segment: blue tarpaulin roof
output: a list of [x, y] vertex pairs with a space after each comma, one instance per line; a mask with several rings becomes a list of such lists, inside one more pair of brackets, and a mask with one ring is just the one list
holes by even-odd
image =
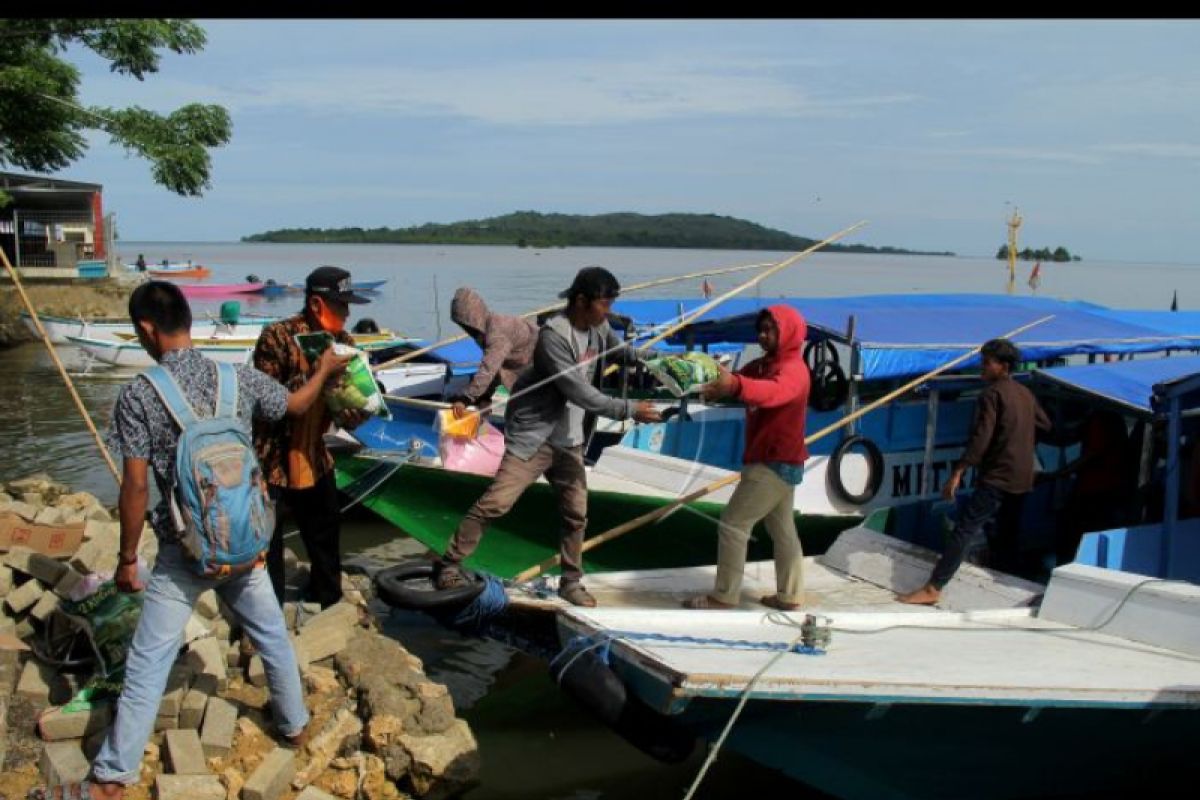
[[[829, 338], [846, 341], [850, 316], [855, 318], [854, 342], [861, 350], [861, 372], [866, 379], [900, 378], [928, 372], [989, 340], [1051, 314], [1054, 318], [1014, 338], [1026, 360], [1039, 360], [1081, 353], [1137, 353], [1196, 346], [1187, 336], [1099, 313], [1107, 310], [1091, 303], [1043, 298], [972, 294], [939, 294], [935, 295], [874, 295], [834, 298], [734, 298], [720, 305], [691, 327], [695, 343], [711, 341], [755, 342], [754, 322], [759, 309], [776, 304], [790, 304], [803, 314], [810, 328], [809, 338]], [[636, 318], [672, 307], [653, 303], [678, 305], [678, 301], [630, 301], [628, 310], [620, 311]], [[977, 356], [961, 364], [964, 369], [978, 363]], [[704, 301], [689, 300], [693, 309]], [[678, 334], [671, 341], [683, 341]]]
[[1200, 356], [1173, 356], [1166, 358], [1151, 358], [1109, 363], [1058, 367], [1038, 370], [1033, 373], [1035, 380], [1057, 384], [1072, 390], [1108, 400], [1144, 414], [1151, 414], [1154, 410], [1155, 386], [1169, 384], [1200, 373]]
[[1096, 313], [1116, 320], [1149, 328], [1188, 339], [1195, 346], [1200, 346], [1200, 311], [1127, 310], [1101, 308]]

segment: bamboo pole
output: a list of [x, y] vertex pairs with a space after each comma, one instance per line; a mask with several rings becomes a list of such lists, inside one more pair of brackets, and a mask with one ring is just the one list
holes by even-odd
[[[769, 266], [771, 262], [764, 262], [696, 272], [678, 276], [671, 276], [628, 286], [621, 291], [625, 294], [690, 279], [715, 276], [751, 270]], [[389, 367], [412, 360], [433, 350], [468, 338], [467, 334], [459, 334], [371, 367], [373, 372], [378, 372]], [[533, 317], [559, 308], [564, 304], [560, 302], [518, 315], [524, 318]]]
[[0, 248], [0, 258], [11, 277], [24, 305], [32, 320], [80, 413], [92, 434], [101, 453], [117, 484], [121, 484], [121, 476], [114, 462], [81, 399], [72, 381], [47, 334], [33, 305], [25, 291], [18, 275], [4, 251]]
[[[583, 544], [581, 552], [585, 552], [667, 515], [680, 507], [736, 482], [742, 477], [740, 471], [706, 485], [664, 506], [641, 515], [586, 540]], [[970, 358], [982, 349], [981, 345], [888, 393], [883, 397], [832, 424], [805, 438], [805, 444], [809, 445], [901, 395], [924, 382]], [[560, 556], [556, 555], [525, 570], [514, 577], [513, 582], [518, 583], [529, 580], [560, 563]], [[1004, 334], [1001, 338], [1010, 338], [1052, 319], [1054, 315], [1048, 315]]]
[[769, 267], [761, 273], [708, 302], [684, 316], [670, 327], [640, 345], [639, 350], [645, 351], [727, 300], [757, 285], [767, 278], [796, 262], [806, 257], [817, 250], [846, 236], [867, 224], [865, 220], [844, 229], [798, 253]]

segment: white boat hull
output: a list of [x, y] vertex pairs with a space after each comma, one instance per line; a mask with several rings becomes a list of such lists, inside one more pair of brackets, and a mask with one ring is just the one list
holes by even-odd
[[[70, 336], [67, 342], [79, 346], [81, 350], [97, 361], [116, 367], [131, 368], [144, 368], [154, 365], [154, 359], [138, 344], [109, 341]], [[222, 363], [243, 364], [248, 363], [253, 351], [253, 347], [227, 347], [198, 345], [195, 349], [208, 358]]]

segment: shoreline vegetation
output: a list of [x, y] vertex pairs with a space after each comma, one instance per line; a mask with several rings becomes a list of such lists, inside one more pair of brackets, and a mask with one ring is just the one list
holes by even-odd
[[[1048, 248], [1032, 249], [1027, 247], [1016, 252], [1016, 260], [1027, 261], [1066, 262], [1082, 260], [1080, 256], [1071, 254], [1065, 247], [1059, 246], [1053, 250]], [[1009, 249], [1007, 244], [1000, 247], [995, 258], [1001, 260], [1007, 260], [1009, 256]]]
[[[502, 216], [444, 224], [431, 223], [407, 228], [289, 228], [273, 230], [242, 237], [241, 242], [487, 245], [507, 245], [540, 249], [569, 247], [630, 247], [753, 250], [802, 250], [820, 241], [795, 235], [736, 218], [711, 214], [673, 214], [651, 215], [620, 213], [592, 215], [543, 214], [529, 210]], [[934, 252], [862, 245], [831, 244], [822, 249], [829, 252], [954, 256], [953, 252]]]

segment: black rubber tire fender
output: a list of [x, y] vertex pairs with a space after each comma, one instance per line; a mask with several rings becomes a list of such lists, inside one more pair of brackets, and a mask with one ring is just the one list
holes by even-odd
[[831, 411], [843, 405], [849, 396], [849, 382], [845, 373], [837, 363], [826, 361], [818, 364], [817, 368], [810, 372], [810, 381], [809, 406], [818, 411]]
[[819, 340], [815, 339], [806, 343], [803, 352], [803, 359], [810, 370], [814, 370], [819, 363], [830, 362], [836, 365], [840, 365], [840, 359], [837, 349], [830, 340], [826, 339]]
[[[374, 581], [377, 596], [392, 607], [423, 611], [465, 605], [480, 595], [485, 587], [485, 581], [474, 572], [464, 569], [463, 573], [469, 581], [465, 586], [442, 590], [432, 588], [434, 565], [429, 562], [416, 562], [389, 567], [377, 572]], [[418, 581], [423, 582], [423, 588], [417, 588], [409, 584]]]
[[[846, 438], [836, 447], [830, 457], [827, 468], [827, 478], [830, 488], [834, 495], [845, 502], [856, 505], [861, 505], [868, 502], [875, 497], [881, 487], [884, 475], [884, 459], [881, 450], [870, 438], [860, 435], [855, 435]], [[869, 468], [869, 477], [865, 488], [861, 493], [853, 494], [844, 485], [841, 475], [841, 463], [844, 455], [856, 446], [861, 446], [865, 451]]]

